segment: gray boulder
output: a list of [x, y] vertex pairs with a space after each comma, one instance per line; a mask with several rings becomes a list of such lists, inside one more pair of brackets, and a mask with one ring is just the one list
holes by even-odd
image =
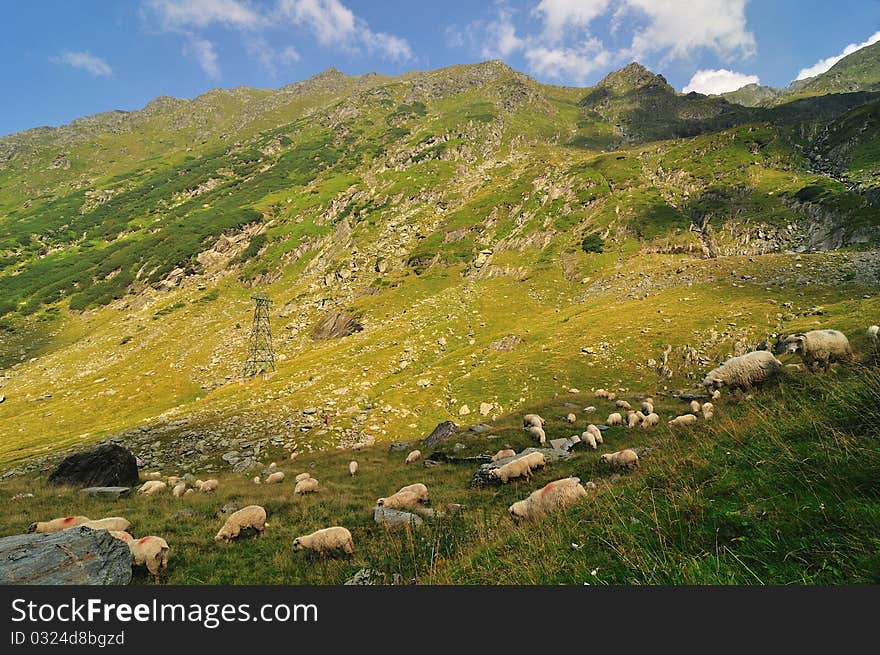
[[49, 477], [48, 482], [55, 485], [68, 485], [80, 487], [113, 486], [135, 486], [139, 483], [137, 462], [135, 456], [125, 448], [113, 443], [107, 443], [90, 450], [74, 454], [63, 460]]
[[128, 544], [111, 536], [108, 531], [79, 527], [55, 533], [16, 535], [0, 538], [0, 585], [124, 585], [130, 582], [132, 574], [132, 559]]
[[90, 487], [82, 489], [80, 493], [93, 497], [102, 498], [110, 500], [117, 500], [121, 498], [128, 498], [131, 494], [131, 487], [113, 486], [115, 487]]
[[386, 508], [382, 506], [375, 506], [373, 510], [373, 517], [375, 522], [380, 525], [383, 525], [391, 529], [408, 528], [419, 528], [423, 523], [423, 519], [418, 515], [408, 512]]
[[444, 421], [437, 425], [430, 435], [423, 440], [424, 446], [430, 448], [441, 442], [446, 440], [455, 435], [460, 431], [460, 427], [452, 421]]

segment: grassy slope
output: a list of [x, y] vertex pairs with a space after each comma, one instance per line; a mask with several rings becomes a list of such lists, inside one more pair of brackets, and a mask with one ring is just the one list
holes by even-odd
[[[548, 467], [531, 481], [488, 490], [467, 489], [473, 465], [445, 464], [429, 469], [403, 465], [403, 454], [378, 446], [358, 451], [330, 451], [280, 463], [289, 478], [279, 486], [254, 486], [245, 475], [221, 475], [219, 492], [213, 496], [134, 498], [113, 503], [81, 499], [75, 492], [46, 488], [42, 476], [0, 484], [0, 498], [9, 509], [0, 516], [0, 534], [20, 533], [32, 520], [70, 513], [125, 516], [134, 523], [133, 534], [162, 534], [173, 547], [167, 582], [183, 584], [257, 583], [270, 584], [340, 584], [362, 566], [401, 577], [407, 583], [620, 584], [792, 584], [877, 583], [880, 579], [880, 498], [877, 485], [880, 450], [870, 428], [878, 420], [878, 369], [858, 366], [825, 377], [794, 373], [749, 401], [726, 397], [718, 403], [715, 421], [675, 432], [663, 425], [652, 431], [611, 428], [598, 452], [579, 452], [571, 461]], [[457, 502], [466, 505], [461, 513], [428, 523], [415, 533], [390, 533], [371, 522], [370, 509], [375, 499], [415, 480], [427, 483], [435, 509]], [[567, 511], [533, 524], [514, 526], [506, 515], [506, 506], [543, 484], [568, 474], [597, 482], [597, 493]], [[264, 538], [221, 547], [211, 540], [221, 523], [212, 513], [231, 499], [241, 504], [260, 503], [268, 509], [270, 526]], [[353, 531], [357, 552], [351, 560], [321, 560], [289, 550], [294, 536], [334, 524], [346, 525]], [[611, 404], [585, 394], [563, 396], [529, 408], [548, 418], [548, 438], [561, 437], [583, 429], [588, 416], [579, 410], [587, 403], [598, 405], [599, 416], [611, 410]], [[467, 454], [527, 446], [517, 414], [498, 418], [490, 437], [459, 436]], [[596, 460], [603, 451], [634, 446], [650, 447], [638, 472], [621, 477], [601, 468]], [[313, 497], [293, 497], [292, 475], [306, 469], [321, 481], [321, 491]], [[656, 395], [658, 411], [668, 417], [684, 410], [683, 403]], [[353, 457], [361, 463], [357, 478], [349, 478], [346, 463]], [[579, 413], [578, 426], [567, 425], [562, 419], [569, 410]], [[35, 498], [11, 500], [13, 493], [34, 492]], [[182, 507], [192, 511], [191, 516], [174, 516]]]

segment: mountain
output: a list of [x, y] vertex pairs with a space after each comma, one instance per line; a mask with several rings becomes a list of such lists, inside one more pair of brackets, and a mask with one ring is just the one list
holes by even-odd
[[[778, 332], [826, 324], [854, 331], [877, 312], [875, 250], [879, 233], [876, 95], [868, 86], [761, 107], [743, 107], [722, 98], [676, 93], [662, 77], [633, 62], [589, 89], [544, 85], [498, 61], [390, 76], [347, 76], [333, 69], [282, 89], [216, 89], [191, 100], [160, 97], [139, 111], [98, 114], [59, 128], [39, 128], [0, 139], [0, 432], [0, 465], [113, 436], [136, 443], [139, 457], [153, 465], [212, 457], [237, 443], [307, 450], [416, 438], [443, 421], [486, 422], [570, 388], [672, 389], [692, 385], [707, 367]], [[255, 292], [268, 294], [278, 363], [275, 374], [241, 379]], [[323, 412], [333, 418], [328, 427], [314, 420]]]

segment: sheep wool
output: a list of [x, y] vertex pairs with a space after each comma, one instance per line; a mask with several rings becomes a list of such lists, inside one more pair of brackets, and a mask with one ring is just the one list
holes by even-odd
[[721, 387], [726, 387], [734, 389], [748, 389], [766, 382], [781, 372], [782, 364], [773, 354], [767, 351], [755, 351], [739, 356], [730, 358], [720, 366], [709, 372], [703, 380], [703, 386], [713, 395], [713, 400], [717, 399], [714, 393]]
[[351, 461], [349, 464], [349, 470], [350, 476], [355, 476], [358, 470], [359, 465], [357, 461]]
[[419, 502], [424, 503], [429, 503], [430, 499], [426, 485], [422, 483], [413, 483], [400, 488], [397, 493], [410, 492], [416, 494]]
[[594, 424], [589, 424], [587, 427], [587, 431], [593, 435], [595, 439], [597, 444], [603, 444], [604, 442], [601, 430]]
[[129, 542], [133, 541], [133, 536], [126, 531], [116, 531], [110, 530], [110, 535], [117, 539], [125, 542]]
[[354, 551], [354, 545], [352, 535], [348, 529], [338, 526], [334, 526], [316, 531], [308, 535], [299, 536], [293, 542], [293, 551], [301, 551], [307, 549], [314, 551], [322, 556], [339, 553], [347, 555], [352, 555]]
[[152, 480], [143, 484], [138, 491], [138, 495], [155, 495], [160, 493], [168, 487], [164, 481]]
[[691, 412], [696, 413], [700, 412], [701, 406], [699, 402], [695, 400], [690, 401], [690, 406]]
[[297, 483], [303, 480], [307, 479], [311, 477], [311, 473], [306, 472], [298, 474], [295, 478], [295, 482]]
[[600, 463], [609, 465], [615, 469], [625, 468], [629, 470], [639, 467], [639, 459], [637, 453], [631, 449], [625, 449], [612, 453], [602, 455], [599, 460]]
[[217, 489], [219, 484], [216, 479], [211, 479], [204, 481], [201, 485], [197, 485], [198, 490], [202, 492], [207, 494], [214, 493]]
[[847, 363], [853, 361], [853, 351], [847, 338], [842, 332], [835, 330], [814, 330], [804, 333], [790, 335], [783, 339], [777, 347], [778, 352], [800, 355], [808, 369], [814, 370], [821, 366], [827, 373], [833, 363]]
[[581, 434], [581, 439], [593, 450], [597, 450], [597, 444], [594, 434], [588, 431], [586, 431]]
[[261, 484], [262, 481], [260, 476], [255, 476], [252, 480], [255, 485], [257, 485]]
[[491, 460], [493, 462], [515, 456], [516, 452], [511, 449], [502, 449], [497, 452], [492, 456]]
[[173, 487], [172, 492], [173, 497], [179, 497], [183, 496], [186, 490], [186, 485], [183, 481]]
[[127, 543], [132, 554], [134, 566], [145, 566], [153, 576], [158, 576], [167, 569], [169, 547], [166, 541], [160, 537], [156, 536], [147, 536]]
[[296, 495], [302, 495], [317, 492], [319, 485], [318, 480], [311, 477], [309, 477], [299, 481], [295, 484], [294, 493]]
[[405, 460], [405, 464], [410, 464], [416, 462], [421, 456], [420, 450], [413, 450], [406, 456]]
[[877, 340], [880, 336], [880, 326], [876, 325], [872, 325], [867, 328], [867, 336], [872, 339]]
[[256, 530], [257, 536], [261, 536], [265, 530], [266, 520], [266, 512], [263, 507], [256, 505], [252, 505], [243, 508], [231, 514], [215, 537], [215, 541], [229, 541], [239, 538], [243, 530]]
[[608, 395], [608, 391], [603, 388], [602, 388], [595, 390], [594, 396], [597, 398], [607, 398], [609, 394]]
[[628, 401], [624, 400], [617, 400], [615, 404], [617, 408], [626, 410], [630, 410], [632, 409], [631, 405]]
[[655, 413], [651, 413], [646, 416], [642, 423], [641, 427], [645, 429], [658, 425], [660, 421], [659, 415]]
[[709, 421], [713, 419], [714, 413], [714, 406], [711, 402], [707, 402], [702, 404], [701, 408], [704, 420]]
[[68, 516], [53, 519], [45, 522], [35, 522], [31, 524], [28, 529], [28, 533], [53, 533], [58, 532], [87, 523], [92, 520], [85, 516]]
[[415, 508], [419, 504], [420, 500], [419, 495], [411, 491], [400, 491], [386, 498], [379, 498], [376, 505], [390, 509], [398, 509], [398, 510]]
[[626, 424], [629, 429], [633, 428], [639, 425], [640, 421], [641, 422], [638, 416], [635, 412], [629, 412], [627, 415], [627, 420]]
[[157, 472], [152, 472], [148, 473], [144, 476], [146, 480], [157, 480], [162, 477], [161, 472], [155, 471]]
[[610, 401], [615, 401], [616, 399], [616, 393], [612, 392], [609, 392], [606, 398]]
[[526, 455], [521, 458], [522, 460], [527, 462], [532, 470], [543, 468], [546, 464], [546, 459], [543, 453], [537, 452], [533, 452]]
[[101, 519], [89, 521], [81, 525], [96, 530], [121, 531], [126, 531], [130, 528], [131, 524], [128, 520], [122, 517], [109, 517]]
[[526, 414], [523, 418], [523, 427], [526, 428], [534, 426], [535, 427], [542, 428], [545, 423], [545, 420], [537, 414]]
[[676, 417], [667, 422], [669, 426], [676, 427], [685, 427], [693, 425], [698, 422], [697, 416], [693, 414], [684, 414]]
[[284, 480], [285, 476], [284, 472], [279, 471], [275, 471], [266, 477], [264, 483], [267, 484], [275, 484], [280, 483]]
[[508, 513], [515, 522], [522, 520], [533, 520], [552, 512], [559, 511], [568, 507], [587, 495], [586, 489], [580, 483], [580, 478], [572, 477], [551, 482], [529, 495], [526, 499], [513, 503], [508, 509]]
[[608, 416], [606, 422], [608, 426], [622, 425], [623, 421], [622, 417], [620, 413], [613, 413]]
[[496, 469], [491, 469], [491, 475], [501, 480], [502, 484], [506, 484], [509, 480], [524, 477], [531, 480], [531, 468], [528, 461], [524, 458], [520, 458], [509, 462]]
[[576, 415], [573, 413], [569, 413], [566, 417], [566, 421], [570, 424], [572, 424], [576, 422]]
[[546, 435], [545, 431], [540, 427], [532, 426], [526, 429], [527, 433], [532, 437], [537, 439], [540, 444], [543, 445], [546, 443]]

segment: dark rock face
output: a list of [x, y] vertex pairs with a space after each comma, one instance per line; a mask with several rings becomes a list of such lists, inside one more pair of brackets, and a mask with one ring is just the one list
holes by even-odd
[[55, 533], [16, 535], [0, 538], [0, 585], [124, 585], [130, 583], [132, 572], [132, 559], [128, 544], [111, 536], [108, 531], [79, 527]]
[[558, 461], [571, 459], [572, 455], [568, 451], [549, 448], [527, 448], [515, 456], [483, 464], [475, 472], [470, 484], [470, 488], [483, 488], [491, 486], [499, 486], [501, 483], [500, 479], [491, 474], [491, 471], [500, 467], [507, 463], [518, 459], [533, 452], [539, 452], [543, 454], [548, 465]]
[[430, 435], [424, 439], [424, 446], [430, 448], [443, 441], [455, 435], [460, 431], [460, 427], [452, 421], [446, 421], [437, 425]]
[[354, 316], [346, 312], [331, 312], [321, 320], [311, 333], [311, 338], [316, 341], [326, 340], [348, 336], [364, 329], [363, 327]]
[[423, 519], [417, 515], [409, 512], [392, 509], [381, 506], [375, 506], [373, 509], [373, 516], [374, 520], [377, 524], [386, 526], [390, 529], [407, 528], [419, 528], [423, 523]]
[[131, 495], [131, 487], [89, 487], [80, 490], [80, 493], [93, 497], [115, 500], [128, 497]]
[[116, 444], [104, 444], [92, 450], [72, 455], [63, 460], [48, 479], [50, 484], [83, 487], [132, 487], [139, 483], [136, 458], [130, 451]]

